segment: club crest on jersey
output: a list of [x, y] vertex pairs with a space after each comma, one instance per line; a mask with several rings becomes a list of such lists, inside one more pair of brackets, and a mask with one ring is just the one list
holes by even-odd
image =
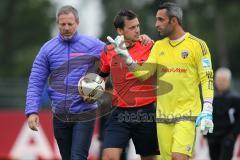
[[183, 59], [186, 59], [188, 57], [189, 53], [187, 50], [185, 50], [181, 52], [181, 55]]

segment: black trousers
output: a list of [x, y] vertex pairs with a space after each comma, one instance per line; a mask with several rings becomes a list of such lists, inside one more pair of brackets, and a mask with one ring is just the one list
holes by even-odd
[[218, 136], [214, 136], [208, 135], [207, 138], [208, 140], [209, 152], [211, 160], [231, 160], [233, 155], [234, 146], [236, 141], [236, 138], [230, 138], [225, 135]]

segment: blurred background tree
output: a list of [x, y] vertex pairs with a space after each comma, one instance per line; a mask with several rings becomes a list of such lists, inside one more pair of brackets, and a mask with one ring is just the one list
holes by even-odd
[[27, 84], [27, 78], [31, 70], [32, 63], [40, 47], [46, 40], [50, 39], [51, 34], [51, 28], [55, 18], [55, 9], [51, 2], [47, 0], [1, 0], [0, 3], [0, 57], [0, 108], [8, 107], [13, 107], [13, 108], [25, 106], [25, 95]]
[[54, 8], [51, 3], [47, 0], [1, 0], [0, 5], [0, 37], [1, 41], [0, 46], [0, 57], [1, 55], [0, 64], [0, 73], [1, 77], [24, 77], [28, 76], [33, 60], [35, 56], [39, 49], [39, 46], [45, 41], [50, 38], [51, 24], [54, 23], [53, 18], [54, 12]]

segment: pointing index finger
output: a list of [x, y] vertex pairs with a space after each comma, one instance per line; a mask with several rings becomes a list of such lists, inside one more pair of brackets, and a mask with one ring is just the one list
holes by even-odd
[[115, 44], [115, 42], [111, 36], [107, 36], [107, 39], [110, 43]]

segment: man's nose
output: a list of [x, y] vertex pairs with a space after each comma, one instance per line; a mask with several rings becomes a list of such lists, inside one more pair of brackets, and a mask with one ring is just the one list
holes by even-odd
[[156, 20], [155, 27], [159, 27], [157, 26], [159, 25], [157, 21]]
[[69, 28], [69, 25], [65, 25], [64, 28], [64, 30], [69, 30], [70, 26]]
[[140, 32], [140, 28], [138, 27], [136, 27], [135, 32], [138, 33]]

